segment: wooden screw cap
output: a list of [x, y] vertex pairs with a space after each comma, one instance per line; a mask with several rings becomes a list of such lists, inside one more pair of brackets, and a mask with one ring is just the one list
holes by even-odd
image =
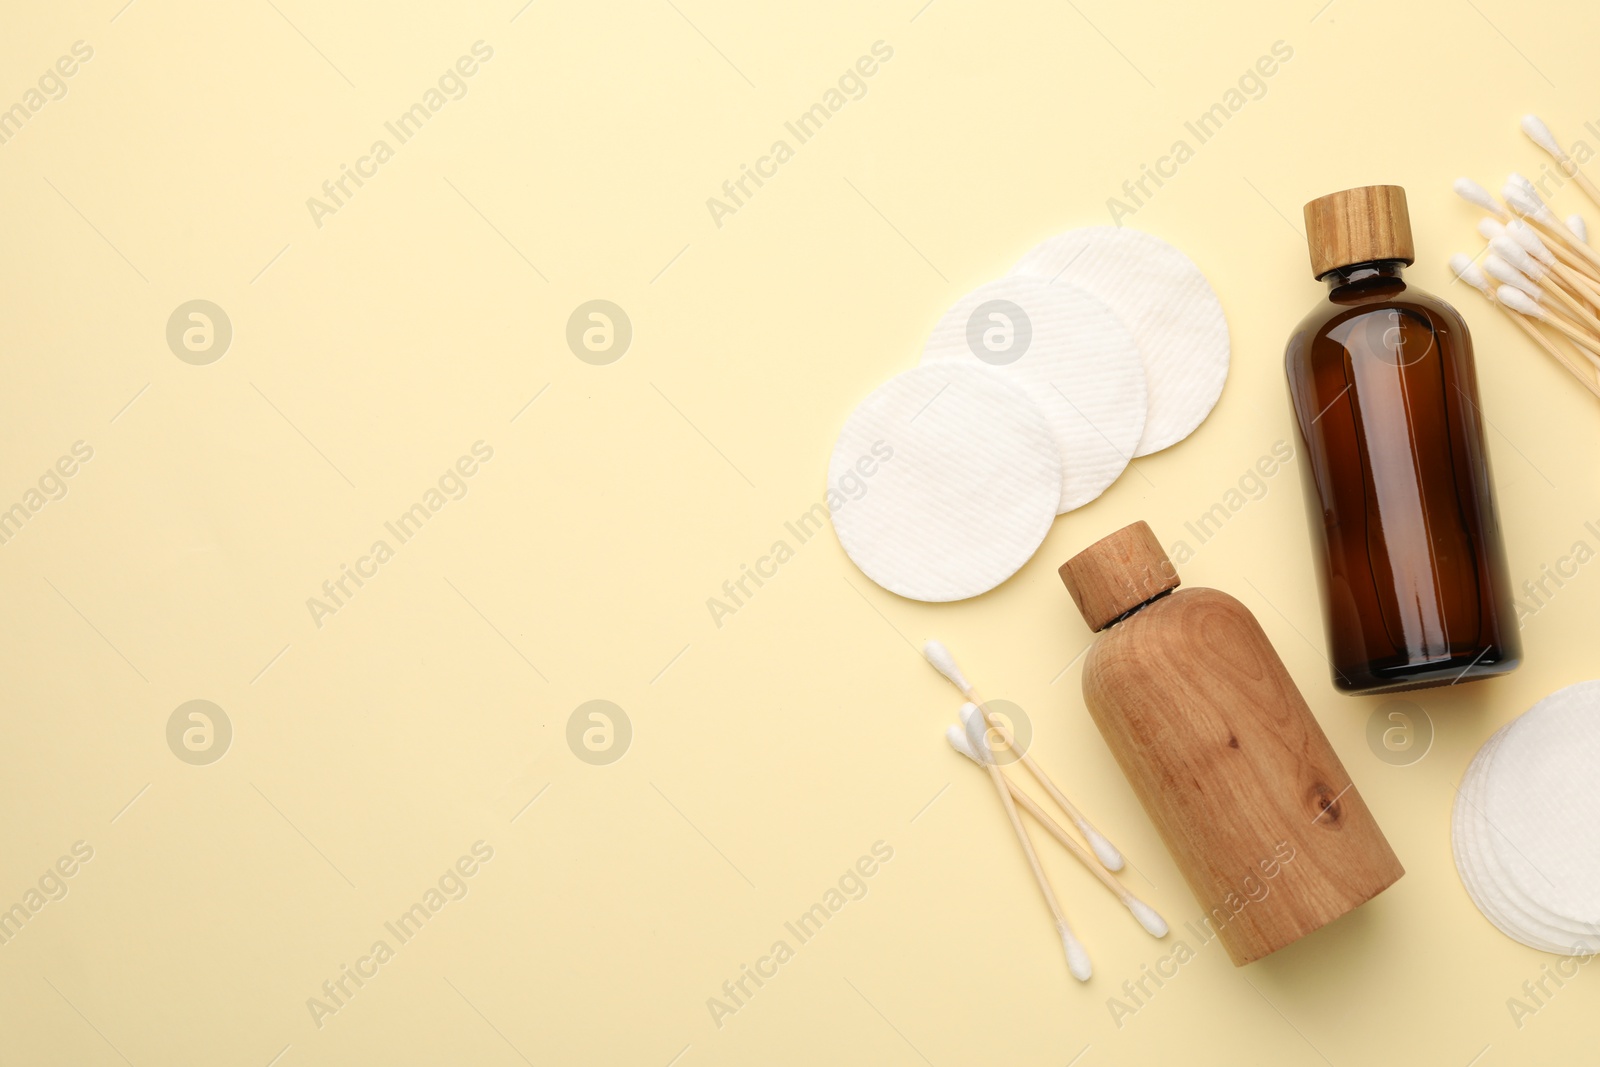
[[1409, 265], [1414, 262], [1414, 250], [1405, 191], [1400, 186], [1381, 185], [1354, 188], [1324, 196], [1307, 203], [1303, 208], [1313, 276], [1319, 278], [1336, 269], [1379, 260], [1399, 260]]
[[1062, 564], [1058, 572], [1088, 625], [1097, 632], [1138, 606], [1181, 585], [1175, 568], [1146, 523], [1139, 521], [1110, 534]]

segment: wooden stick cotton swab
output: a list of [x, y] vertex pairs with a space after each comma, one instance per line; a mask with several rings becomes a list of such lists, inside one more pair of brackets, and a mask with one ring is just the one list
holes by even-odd
[[1577, 164], [1562, 147], [1546, 124], [1535, 115], [1529, 114], [1522, 117], [1520, 125], [1526, 135], [1548, 153], [1589, 198], [1600, 207], [1600, 189], [1579, 169]]
[[[1502, 312], [1520, 327], [1553, 357], [1556, 359], [1598, 399], [1600, 399], [1600, 387], [1582, 369], [1540, 332], [1534, 324], [1511, 310], [1501, 306]], [[1491, 300], [1499, 306], [1498, 301]]]
[[963, 697], [980, 708], [989, 726], [996, 730], [1006, 745], [1016, 751], [1021, 762], [1069, 817], [1084, 836], [1090, 847], [1106, 868], [1112, 871], [1120, 870], [1125, 863], [1120, 851], [1091, 824], [1028, 753], [1016, 747], [1010, 732], [989, 709], [962, 672], [947, 648], [938, 640], [928, 640], [921, 649], [928, 661], [962, 693]]
[[1531, 183], [1520, 175], [1513, 174], [1501, 191], [1508, 206], [1517, 214], [1522, 216], [1547, 236], [1554, 239], [1596, 267], [1600, 267], [1600, 254], [1586, 244], [1579, 242], [1538, 196]]
[[[1143, 928], [1156, 938], [1164, 937], [1169, 929], [1164, 919], [1152, 908], [1139, 899], [1123, 886], [1086, 850], [1025, 792], [1002, 773], [1003, 778], [1014, 801], [1034, 819], [1126, 906]], [[953, 724], [947, 727], [947, 740], [954, 749], [975, 763], [982, 765], [984, 761], [974, 748], [965, 729]]]
[[[1580, 320], [1571, 310], [1562, 305], [1546, 305], [1546, 289], [1514, 266], [1492, 251], [1483, 259], [1482, 270], [1501, 285], [1516, 289], [1546, 313], [1553, 312], [1562, 316], [1562, 322], [1581, 326]], [[1600, 334], [1595, 340], [1600, 343]]]
[[[1490, 247], [1495, 254], [1564, 304], [1568, 310], [1568, 316], [1586, 327], [1600, 338], [1600, 320], [1563, 286], [1551, 280], [1552, 269], [1533, 256], [1507, 232], [1490, 240]], [[1558, 273], [1557, 278], [1564, 280]]]
[[1600, 278], [1588, 264], [1568, 265], [1540, 237], [1537, 231], [1521, 219], [1515, 219], [1500, 228], [1500, 233], [1509, 238], [1540, 264], [1566, 282], [1569, 288], [1592, 303], [1600, 303]]
[[1087, 982], [1092, 975], [1092, 964], [1086, 951], [1073, 932], [1050, 882], [1041, 865], [1028, 834], [1020, 819], [1007, 782], [994, 761], [992, 751], [988, 748], [986, 739], [981, 731], [975, 743], [982, 758], [979, 762], [988, 770], [993, 785], [1003, 804], [1015, 834], [1055, 921], [1067, 959], [1069, 970], [1080, 982]]
[[1545, 243], [1535, 228], [1522, 218], [1513, 218], [1504, 224], [1491, 217], [1483, 217], [1477, 225], [1478, 233], [1491, 243], [1498, 237], [1509, 237], [1523, 250], [1547, 268], [1553, 271], [1581, 296], [1591, 300], [1591, 295], [1600, 292], [1600, 271], [1586, 260], [1572, 252], [1559, 242]]
[[1506, 221], [1511, 217], [1506, 208], [1496, 201], [1486, 188], [1471, 179], [1463, 177], [1457, 179], [1453, 184], [1453, 190], [1463, 199], [1489, 212], [1493, 217], [1502, 222]]
[[1547, 311], [1524, 292], [1510, 285], [1501, 285], [1496, 291], [1497, 300], [1502, 304], [1519, 313], [1558, 330], [1577, 345], [1590, 361], [1600, 368], [1600, 361], [1597, 357], [1597, 352], [1600, 348], [1600, 341]]
[[1490, 302], [1560, 363], [1594, 395], [1600, 399], [1600, 385], [1587, 374], [1585, 370], [1552, 342], [1534, 324], [1501, 303], [1496, 297], [1494, 288], [1482, 272], [1466, 255], [1458, 253], [1450, 259], [1450, 267], [1457, 276], [1475, 288]]
[[[1462, 177], [1453, 182], [1453, 189], [1462, 199], [1489, 212], [1492, 217], [1503, 224], [1515, 217], [1503, 206], [1483, 186], [1469, 178]], [[1582, 265], [1583, 269], [1594, 270], [1595, 266], [1579, 252], [1571, 249], [1558, 237], [1553, 240], [1555, 253], [1572, 266]], [[1565, 223], [1577, 242], [1587, 245], [1587, 228], [1580, 216], [1573, 215]]]

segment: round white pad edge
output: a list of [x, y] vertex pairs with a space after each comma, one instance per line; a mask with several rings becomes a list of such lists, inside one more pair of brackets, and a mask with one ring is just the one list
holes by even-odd
[[1063, 473], [1059, 513], [1065, 513], [1096, 499], [1125, 470], [1141, 440], [1148, 410], [1145, 366], [1137, 344], [1120, 319], [1103, 302], [1079, 286], [1023, 275], [1010, 275], [966, 294], [942, 316], [925, 345], [922, 363], [953, 362], [987, 366], [1024, 391], [1045, 416], [1061, 450]]
[[1600, 765], [1600, 680], [1574, 684], [1545, 697], [1513, 724], [1499, 745], [1482, 783], [1483, 818], [1498, 831], [1491, 843], [1506, 878], [1534, 903], [1555, 915], [1584, 924], [1600, 923], [1600, 785], [1596, 784], [1594, 769]]
[[1216, 405], [1227, 377], [1231, 346], [1227, 322], [1216, 294], [1196, 265], [1181, 250], [1151, 235], [1127, 228], [1105, 226], [1077, 229], [1051, 237], [1026, 254], [1010, 272], [1080, 286], [1112, 308], [1139, 344], [1147, 375], [1149, 414], [1135, 458], [1168, 448], [1193, 432]]
[[877, 388], [849, 416], [835, 445], [828, 469], [829, 490], [860, 483], [860, 494], [845, 493], [831, 516], [836, 533], [850, 559], [878, 585], [908, 599], [941, 603], [977, 596], [1001, 584], [1033, 557], [1056, 516], [1062, 482], [1060, 452], [1043, 414], [1022, 392], [983, 367], [943, 362], [912, 367]]

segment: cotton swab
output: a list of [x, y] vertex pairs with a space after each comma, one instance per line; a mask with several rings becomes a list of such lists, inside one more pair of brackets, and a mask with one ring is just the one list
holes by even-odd
[[[1545, 289], [1513, 264], [1491, 251], [1483, 260], [1483, 270], [1498, 283], [1516, 289], [1542, 309], [1549, 310], [1545, 303]], [[1577, 321], [1572, 312], [1565, 308], [1559, 306], [1553, 309], [1564, 316], [1564, 321]]]
[[[1552, 238], [1555, 254], [1570, 266], [1595, 275], [1597, 266], [1581, 253], [1571, 248], [1578, 230], [1571, 230], [1572, 219], [1576, 219], [1580, 230], [1584, 229], [1581, 218], [1574, 216], [1569, 220], [1565, 229], [1561, 228], [1561, 224], [1538, 199], [1529, 182], [1519, 174], [1513, 173], [1507, 187], [1515, 187], [1519, 192], [1515, 198], [1530, 217], [1538, 215], [1542, 208], [1550, 215], [1543, 225], [1556, 228]], [[1459, 179], [1474, 188], [1481, 197], [1476, 194], [1469, 200], [1479, 206], [1493, 208], [1494, 220], [1480, 220], [1478, 231], [1487, 240], [1499, 232], [1488, 224], [1497, 220], [1502, 223], [1516, 222], [1529, 226], [1523, 219], [1506, 213], [1484, 189], [1467, 179]]]
[[1536, 286], [1530, 293], [1531, 282], [1492, 254], [1483, 263], [1485, 272], [1500, 284], [1495, 291], [1496, 298], [1507, 307], [1537, 321], [1556, 328], [1580, 345], [1595, 345], [1600, 339], [1592, 337], [1546, 307]]
[[1497, 219], [1503, 222], [1510, 218], [1508, 211], [1496, 201], [1486, 188], [1469, 178], [1460, 177], [1453, 184], [1453, 190], [1463, 199], [1487, 211]]
[[1124, 864], [1123, 856], [1079, 811], [1028, 753], [1016, 748], [1010, 730], [995, 717], [959, 668], [949, 650], [939, 641], [929, 639], [921, 649], [928, 661], [956, 687], [966, 699], [979, 707], [988, 723], [999, 735], [1004, 743], [1016, 751], [1021, 762], [1069, 817], [1104, 866], [1111, 871], [1120, 870]]
[[1526, 135], [1551, 156], [1593, 202], [1600, 206], [1600, 190], [1586, 176], [1563, 148], [1545, 123], [1536, 116], [1529, 113], [1521, 119], [1521, 127]]
[[[1462, 177], [1455, 180], [1452, 186], [1454, 192], [1464, 200], [1488, 212], [1494, 219], [1504, 223], [1515, 217], [1483, 186], [1470, 178]], [[1537, 201], [1537, 195], [1531, 182], [1521, 175], [1512, 173], [1510, 183], [1520, 192], [1519, 200], [1526, 206], [1528, 215], [1535, 216], [1543, 205]], [[1545, 224], [1561, 227], [1560, 237], [1576, 237], [1576, 241], [1587, 244], [1587, 228], [1580, 216], [1571, 216], [1564, 226], [1546, 207], [1545, 212], [1550, 215]]]
[[1554, 328], [1565, 335], [1583, 350], [1592, 362], [1597, 362], [1595, 353], [1600, 349], [1600, 340], [1570, 325], [1564, 320], [1552, 314], [1518, 288], [1505, 283], [1496, 290], [1496, 297], [1502, 304], [1530, 318]]
[[1524, 133], [1559, 162], [1564, 163], [1569, 162], [1567, 155], [1545, 123], [1535, 115], [1527, 114], [1521, 118], [1520, 125]]
[[1559, 220], [1544, 202], [1531, 180], [1517, 172], [1511, 172], [1501, 190], [1501, 194], [1509, 209], [1514, 213], [1531, 219], [1558, 232], [1565, 229]]
[[1548, 273], [1544, 265], [1517, 241], [1506, 232], [1501, 233], [1489, 239], [1489, 244], [1492, 251], [1532, 279], [1542, 280]]
[[[1092, 964], [1086, 951], [1071, 929], [1051, 884], [1042, 867], [1026, 830], [1022, 823], [1007, 783], [995, 762], [984, 731], [979, 731], [975, 743], [977, 753], [984, 757], [978, 761], [987, 769], [1041, 892], [1053, 916], [1066, 956], [1070, 973], [1081, 982], [1087, 982], [1092, 975]], [[975, 718], [978, 709], [973, 705]]]
[[1534, 114], [1527, 114], [1520, 119], [1520, 126], [1524, 133], [1539, 146], [1565, 167], [1572, 162], [1546, 124]]
[[[1502, 188], [1501, 193], [1512, 212], [1530, 220], [1561, 237], [1565, 227], [1538, 195], [1531, 182], [1519, 174], [1513, 173]], [[1568, 240], [1571, 234], [1565, 234]]]
[[1492, 252], [1484, 258], [1483, 269], [1499, 283], [1516, 288], [1534, 302], [1543, 304], [1543, 290], [1516, 268], [1496, 254]]
[[[1554, 237], [1547, 243], [1539, 238], [1545, 249], [1559, 261], [1588, 280], [1600, 285], [1600, 268], [1584, 255], [1571, 250], [1571, 243], [1576, 240], [1575, 236], [1568, 236], [1563, 239]], [[1538, 238], [1540, 231], [1523, 218], [1511, 219], [1504, 231], [1511, 234], [1514, 228]], [[1513, 232], [1513, 238], [1526, 246], [1525, 240], [1516, 237]]]
[[1451, 257], [1450, 264], [1451, 270], [1462, 280], [1475, 288], [1489, 301], [1581, 382], [1594, 395], [1600, 399], [1600, 386], [1576, 363], [1563, 351], [1547, 338], [1532, 322], [1508, 308], [1497, 299], [1494, 288], [1481, 270], [1464, 254], [1459, 253]]
[[1564, 288], [1550, 281], [1551, 269], [1532, 255], [1507, 233], [1491, 240], [1490, 247], [1495, 254], [1567, 306], [1571, 316], [1594, 332], [1600, 338], [1600, 318], [1597, 318]]
[[1477, 289], [1489, 299], [1494, 300], [1493, 287], [1478, 267], [1473, 263], [1472, 259], [1463, 253], [1456, 253], [1449, 261], [1450, 269], [1457, 277]]
[[1600, 255], [1587, 245], [1577, 240], [1566, 227], [1542, 201], [1530, 181], [1518, 174], [1512, 174], [1502, 190], [1502, 195], [1512, 210], [1527, 219], [1548, 236], [1552, 237], [1595, 267], [1600, 267]]
[[[1111, 876], [1100, 863], [1026, 793], [1002, 774], [1013, 800], [1039, 823], [1125, 905], [1144, 929], [1157, 939], [1168, 933], [1168, 924], [1153, 908], [1141, 901]], [[985, 762], [978, 754], [965, 729], [952, 724], [947, 727], [946, 736], [951, 747], [980, 766]]]
[[1449, 262], [1450, 269], [1459, 279], [1492, 296], [1492, 289], [1488, 285], [1487, 280], [1478, 270], [1471, 257], [1463, 253], [1456, 253], [1451, 256]]
[[[1503, 235], [1512, 240], [1533, 258], [1564, 281], [1576, 293], [1595, 303], [1600, 302], [1600, 279], [1585, 267], [1576, 269], [1565, 265], [1541, 239], [1535, 229], [1519, 217], [1500, 228]], [[1484, 230], [1480, 224], [1480, 234]]]
[[1529, 178], [1517, 171], [1508, 173], [1507, 183], [1521, 189], [1526, 195], [1543, 203], [1536, 186]]
[[1499, 308], [1501, 312], [1534, 340], [1549, 354], [1559, 362], [1595, 396], [1600, 399], [1600, 387], [1586, 372], [1526, 318], [1514, 312], [1497, 299], [1494, 288], [1481, 270], [1464, 254], [1459, 253], [1451, 257], [1450, 264], [1451, 270], [1462, 280], [1475, 288], [1492, 304]]

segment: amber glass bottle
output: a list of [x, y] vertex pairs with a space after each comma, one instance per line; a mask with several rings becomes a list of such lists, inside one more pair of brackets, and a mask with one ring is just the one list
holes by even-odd
[[1395, 691], [1471, 680], [1511, 671], [1519, 661], [1520, 645], [1493, 494], [1470, 337], [1463, 319], [1449, 304], [1406, 283], [1402, 271], [1414, 258], [1404, 190], [1395, 186], [1372, 186], [1331, 194], [1305, 205], [1313, 274], [1328, 285], [1328, 295], [1300, 324], [1288, 342], [1285, 360], [1289, 391], [1299, 429], [1302, 478], [1323, 600], [1330, 663], [1336, 688], [1353, 693]]

